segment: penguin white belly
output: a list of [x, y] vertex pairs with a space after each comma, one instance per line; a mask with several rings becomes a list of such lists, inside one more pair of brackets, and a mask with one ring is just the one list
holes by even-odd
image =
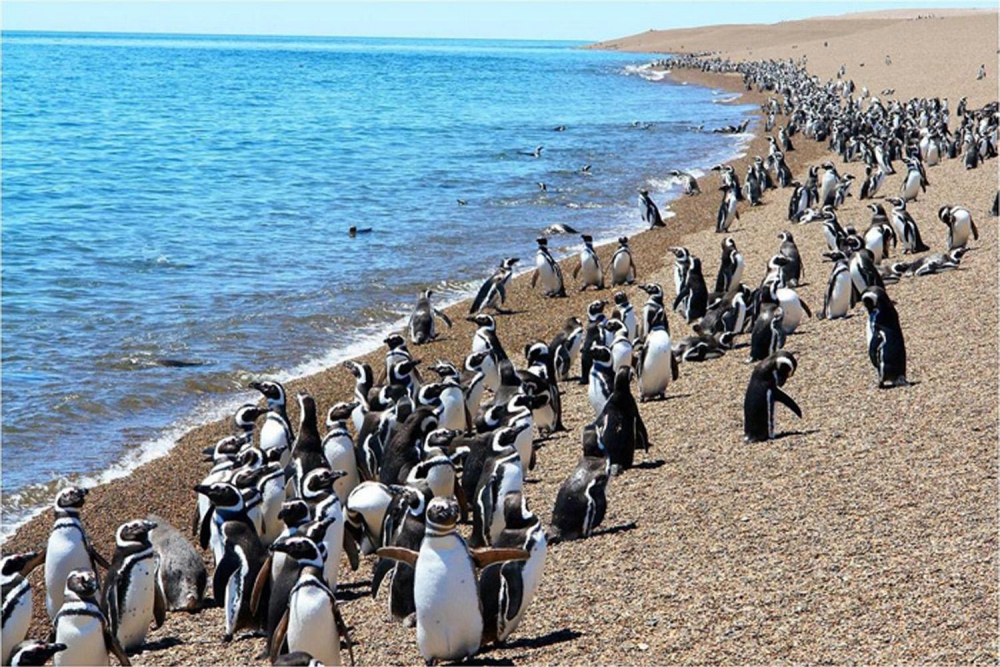
[[466, 398], [466, 404], [469, 414], [476, 415], [480, 407], [485, 387], [485, 376], [470, 386]]
[[92, 616], [82, 615], [74, 615], [61, 618], [57, 627], [55, 642], [65, 644], [66, 650], [56, 653], [53, 658], [56, 667], [99, 666], [106, 666], [110, 664], [109, 656], [104, 641], [103, 626], [100, 620]]
[[2, 649], [0, 653], [3, 657], [2, 664], [8, 664], [11, 651], [16, 644], [24, 640], [28, 631], [33, 611], [32, 596], [28, 582], [24, 580], [21, 584], [18, 591], [19, 599], [13, 607], [9, 617], [4, 622], [2, 630]]
[[522, 601], [521, 606], [514, 618], [506, 622], [501, 617], [498, 631], [498, 640], [503, 641], [517, 628], [532, 600], [539, 584], [544, 566], [547, 548], [546, 539], [543, 531], [539, 531], [538, 539], [530, 551], [530, 557], [524, 564], [522, 572]]
[[290, 598], [287, 637], [289, 652], [305, 651], [325, 665], [341, 665], [340, 639], [330, 598], [319, 588], [311, 586], [302, 586]]
[[637, 323], [634, 311], [630, 309], [625, 316], [624, 321], [628, 338], [631, 342], [636, 339], [637, 329]]
[[491, 349], [488, 340], [477, 331], [473, 336], [472, 349], [472, 354], [487, 351]]
[[119, 610], [118, 639], [125, 650], [129, 651], [141, 647], [144, 642], [150, 623], [153, 619], [153, 612], [155, 589], [156, 562], [154, 557], [148, 557], [141, 560], [132, 567], [122, 607]]
[[879, 263], [883, 260], [883, 236], [880, 230], [876, 228], [871, 228], [865, 235], [865, 247], [873, 253], [875, 265]]
[[595, 416], [599, 416], [610, 396], [611, 388], [605, 385], [600, 373], [591, 371], [588, 389], [588, 397], [595, 412]]
[[911, 200], [916, 199], [920, 186], [920, 172], [912, 171], [907, 175], [903, 192], [903, 200]]
[[249, 595], [251, 591], [243, 589], [249, 572], [249, 564], [243, 550], [239, 545], [234, 548], [241, 565], [230, 577], [226, 585], [225, 592], [225, 635], [231, 637], [235, 631], [235, 626], [243, 600], [243, 595]]
[[440, 398], [443, 406], [443, 410], [439, 418], [439, 427], [448, 429], [465, 431], [466, 425], [466, 416], [465, 411], [464, 396], [461, 388], [456, 386], [447, 388], [442, 391]]
[[950, 236], [949, 246], [949, 250], [961, 247], [965, 247], [968, 243], [971, 232], [971, 217], [963, 213], [959, 214], [955, 214], [955, 219]]
[[787, 334], [791, 334], [799, 325], [804, 314], [800, 299], [797, 293], [793, 290], [789, 288], [778, 288], [775, 294], [784, 313], [784, 317], [782, 323], [782, 329]]
[[538, 272], [538, 277], [542, 287], [546, 292], [550, 292], [558, 290], [559, 286], [558, 276], [552, 267], [544, 256], [538, 255], [536, 259], [536, 268]]
[[497, 490], [495, 499], [496, 503], [492, 513], [489, 533], [491, 540], [500, 535], [505, 527], [504, 508], [505, 499], [509, 493], [523, 492], [523, 471], [527, 469], [518, 462], [505, 465], [503, 469], [503, 475]]
[[66, 581], [70, 573], [76, 569], [93, 569], [93, 565], [79, 530], [72, 528], [62, 528], [53, 531], [50, 536], [46, 552], [45, 570], [46, 604], [50, 618], [54, 618], [63, 604]]
[[672, 352], [670, 336], [663, 330], [654, 330], [647, 335], [643, 363], [642, 373], [639, 379], [640, 395], [646, 397], [656, 396], [664, 392], [671, 378], [671, 356]]
[[601, 280], [601, 271], [595, 256], [589, 253], [581, 255], [581, 278], [585, 284], [598, 284]]
[[455, 533], [442, 536], [426, 536], [422, 544], [415, 569], [414, 582], [414, 596], [417, 619], [417, 644], [424, 659], [458, 660], [475, 654], [481, 642], [483, 627], [482, 614], [478, 599], [477, 579], [466, 546]]
[[351, 419], [356, 433], [360, 433], [366, 412], [363, 402], [351, 412]]
[[615, 283], [621, 283], [630, 281], [634, 278], [632, 268], [632, 264], [630, 258], [626, 253], [622, 252], [617, 254], [614, 259], [612, 266], [612, 275]]
[[[261, 449], [265, 452], [275, 448], [284, 448], [290, 446], [284, 426], [278, 419], [269, 417], [264, 423], [260, 430], [259, 443]], [[285, 458], [287, 454], [282, 456], [282, 465], [287, 465]]]
[[851, 279], [849, 272], [842, 272], [835, 280], [828, 306], [827, 318], [832, 319], [845, 317], [850, 309]]
[[[327, 528], [324, 539], [328, 554], [324, 567], [324, 579], [331, 590], [336, 590], [344, 538], [344, 521], [342, 511], [338, 508], [335, 513], [337, 518], [332, 525]], [[328, 518], [332, 514], [328, 511], [324, 516]]]
[[[278, 518], [285, 496], [283, 477], [281, 476], [267, 482], [263, 488], [261, 509], [262, 507], [263, 530], [261, 537], [262, 544], [266, 547], [275, 541], [283, 529], [283, 522]], [[346, 478], [337, 479], [338, 483]], [[357, 473], [355, 468], [355, 478]]]
[[334, 490], [343, 505], [350, 493], [360, 482], [352, 440], [348, 434], [332, 437], [324, 442], [324, 455], [332, 470], [343, 470], [348, 474], [336, 480], [334, 484]]
[[622, 367], [630, 367], [632, 363], [633, 351], [633, 346], [626, 338], [620, 338], [613, 343], [612, 348], [611, 347], [615, 373]]
[[737, 287], [740, 284], [744, 270], [745, 262], [741, 254], [737, 254], [735, 266], [730, 283], [730, 289]]

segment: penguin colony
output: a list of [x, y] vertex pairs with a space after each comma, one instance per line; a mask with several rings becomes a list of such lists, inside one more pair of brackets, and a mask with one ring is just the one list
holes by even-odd
[[[856, 91], [851, 81], [819, 82], [794, 62], [740, 62], [686, 58], [671, 60], [670, 66], [742, 74], [745, 85], [770, 95], [762, 108], [768, 132], [786, 120], [769, 139], [770, 153], [755, 158], [742, 180], [730, 165], [716, 165], [722, 197], [714, 227], [721, 239], [714, 284], [702, 260], [683, 247], [673, 247], [672, 300], [659, 283], [642, 281], [624, 236], [605, 266], [587, 233], [572, 275], [577, 290], [594, 289], [596, 298], [548, 341], [537, 340], [512, 357], [502, 343], [507, 288], [518, 258], [505, 258], [478, 291], [467, 319], [476, 326], [466, 358], [423, 364], [407, 347], [431, 344], [440, 335], [435, 322], [453, 323], [421, 292], [404, 335], [389, 335], [382, 368], [351, 361], [343, 365], [356, 381], [352, 398], [321, 409], [307, 392], [290, 398], [278, 381], [252, 382], [264, 403], [243, 405], [233, 416], [233, 434], [205, 448], [206, 475], [193, 490], [190, 536], [152, 515], [120, 525], [110, 562], [92, 547], [81, 518], [87, 490], [65, 488], [54, 498], [54, 523], [46, 549], [3, 557], [3, 663], [64, 665], [129, 664], [129, 654], [142, 649], [149, 628], [164, 624], [168, 610], [195, 610], [210, 603], [224, 608], [221, 641], [238, 640], [240, 632], [263, 632], [272, 664], [340, 664], [353, 661], [353, 644], [337, 598], [339, 568], [372, 568], [372, 594], [385, 596], [388, 616], [415, 629], [417, 651], [426, 662], [464, 659], [515, 634], [544, 576], [546, 550], [561, 541], [586, 538], [601, 531], [613, 478], [626, 473], [652, 447], [639, 405], [668, 396], [685, 363], [708, 362], [734, 350], [742, 336], [750, 368], [743, 398], [745, 442], [772, 440], [788, 418], [776, 406], [808, 420], [786, 388], [797, 368], [793, 334], [814, 312], [795, 291], [810, 272], [815, 281], [830, 271], [818, 320], [837, 320], [863, 312], [865, 335], [856, 348], [868, 354], [878, 388], [910, 385], [903, 326], [887, 288], [900, 280], [958, 269], [978, 234], [979, 204], [941, 206], [937, 222], [914, 219], [905, 206], [933, 187], [927, 169], [952, 158], [972, 169], [997, 156], [998, 105], [969, 110], [963, 98], [953, 119], [946, 100], [885, 101]], [[553, 508], [532, 507], [529, 482], [548, 436], [564, 430], [560, 397], [575, 381], [584, 386], [594, 414], [580, 428], [581, 456], [561, 485]], [[748, 261], [737, 244], [739, 209], [780, 198], [786, 190], [789, 228], [777, 237], [773, 256], [751, 259], [766, 276], [754, 287], [742, 281]], [[857, 197], [870, 201], [871, 220], [840, 220], [838, 213], [856, 180], [828, 160], [797, 182], [785, 162], [794, 140], [824, 142], [842, 163], [864, 162], [866, 175]], [[544, 237], [539, 238], [531, 284], [540, 299], [566, 297], [566, 280]], [[45, 641], [26, 638], [33, 609], [28, 574], [43, 563], [50, 634]], [[820, 234], [829, 247], [822, 257], [802, 257], [794, 240], [797, 234]], [[640, 216], [652, 228], [667, 226], [646, 189], [639, 191]], [[943, 224], [944, 245], [932, 253], [920, 229]], [[672, 171], [687, 196], [703, 193], [693, 175]], [[192, 541], [212, 554], [211, 580]], [[671, 320], [688, 324], [693, 335], [671, 335]], [[290, 399], [298, 403], [299, 423], [292, 425], [286, 408]], [[719, 132], [744, 132], [746, 123]], [[563, 227], [547, 233], [577, 233]]]

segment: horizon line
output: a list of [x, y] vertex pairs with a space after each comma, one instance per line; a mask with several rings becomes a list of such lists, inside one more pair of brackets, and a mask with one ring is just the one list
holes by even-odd
[[355, 35], [345, 34], [339, 35], [264, 33], [247, 33], [237, 32], [227, 33], [162, 31], [84, 30], [17, 29], [5, 29], [0, 29], [0, 35], [17, 34], [74, 35], [118, 35], [196, 37], [254, 37], [292, 39], [353, 39], [416, 40], [467, 41], [501, 41], [538, 42], [597, 43], [601, 41], [588, 38], [534, 38], [512, 37], [475, 37], [429, 36], [381, 35]]

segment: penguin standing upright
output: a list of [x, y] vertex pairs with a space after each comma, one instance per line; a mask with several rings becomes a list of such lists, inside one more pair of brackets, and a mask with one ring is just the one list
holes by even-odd
[[433, 340], [437, 337], [435, 322], [436, 317], [442, 319], [448, 327], [452, 327], [451, 320], [442, 312], [432, 306], [430, 300], [433, 290], [423, 290], [419, 297], [409, 320], [408, 327], [411, 341], [417, 346]]
[[595, 423], [584, 427], [582, 435], [584, 453], [571, 474], [560, 486], [553, 509], [548, 538], [550, 543], [589, 537], [603, 520], [607, 509], [606, 489], [610, 478], [610, 465], [605, 447], [599, 438]]
[[538, 246], [536, 254], [535, 270], [530, 281], [533, 289], [539, 282], [543, 290], [544, 296], [552, 298], [566, 296], [562, 273], [558, 263], [552, 256], [548, 248], [548, 238], [540, 237], [536, 239]]
[[661, 309], [653, 312], [643, 341], [640, 346], [636, 366], [638, 372], [639, 382], [640, 402], [657, 397], [664, 397], [667, 385], [671, 380], [676, 381], [678, 377], [677, 359], [673, 356], [670, 335], [667, 329], [665, 312]]
[[566, 321], [561, 331], [549, 342], [549, 348], [552, 352], [554, 365], [558, 380], [565, 381], [569, 379], [571, 369], [582, 347], [584, 332], [581, 321], [576, 317], [570, 317]]
[[[501, 306], [505, 303], [507, 287], [513, 274], [513, 266], [518, 262], [520, 258], [504, 258], [492, 275], [484, 282], [470, 307], [469, 314], [476, 314], [487, 308], [492, 308], [496, 313], [507, 314], [511, 311], [504, 310]], [[450, 322], [442, 313], [436, 312], [448, 323], [450, 328]]]
[[295, 496], [299, 497], [303, 496], [302, 484], [305, 477], [309, 472], [317, 468], [328, 466], [318, 429], [316, 404], [314, 398], [305, 392], [300, 392], [297, 397], [300, 408], [300, 420], [299, 429], [293, 446], [289, 469], [286, 473]]
[[708, 292], [702, 272], [701, 259], [692, 256], [690, 267], [686, 274], [684, 282], [671, 308], [676, 311], [679, 307], [688, 324], [703, 317], [707, 311], [708, 299]]
[[610, 263], [611, 285], [616, 286], [624, 284], [632, 285], [636, 279], [636, 270], [633, 258], [629, 248], [627, 236], [621, 236], [618, 240], [619, 246], [613, 255]]
[[357, 455], [353, 440], [347, 428], [347, 420], [357, 406], [357, 402], [345, 403], [341, 402], [332, 406], [328, 412], [326, 421], [327, 431], [322, 441], [322, 447], [327, 464], [332, 470], [343, 470], [346, 474], [335, 483], [335, 490], [342, 503], [346, 503], [347, 498], [352, 490], [361, 482], [358, 470]]
[[959, 206], [942, 206], [938, 212], [938, 217], [948, 227], [947, 242], [948, 251], [967, 246], [971, 234], [973, 239], [978, 240], [979, 234], [970, 212], [966, 208]]
[[102, 591], [103, 605], [113, 632], [125, 651], [135, 651], [143, 645], [150, 623], [155, 620], [155, 628], [159, 628], [165, 620], [166, 606], [162, 591], [157, 581], [158, 559], [149, 538], [149, 533], [157, 525], [145, 520], [135, 520], [121, 525], [116, 532], [116, 550]]
[[357, 405], [352, 412], [351, 419], [354, 426], [355, 434], [360, 433], [365, 413], [369, 410], [368, 393], [374, 385], [374, 374], [369, 364], [352, 361], [346, 361], [341, 365], [350, 371], [355, 378], [354, 399]]
[[593, 238], [589, 235], [580, 235], [584, 242], [584, 247], [579, 256], [579, 262], [573, 272], [574, 280], [579, 276], [583, 279], [579, 291], [583, 291], [592, 286], [599, 290], [604, 290], [604, 274], [599, 257], [596, 252], [593, 246]]
[[638, 200], [639, 204], [641, 219], [645, 223], [651, 228], [662, 227], [666, 226], [662, 219], [661, 215], [658, 208], [649, 195], [648, 189], [643, 188], [639, 190], [639, 196]]
[[739, 284], [741, 280], [745, 264], [743, 256], [736, 247], [735, 240], [730, 235], [722, 243], [722, 254], [714, 292], [725, 294], [733, 287]]
[[630, 302], [625, 292], [619, 291], [614, 294], [614, 318], [624, 323], [626, 335], [629, 341], [633, 341], [636, 339], [638, 330], [637, 319], [634, 308]]
[[603, 344], [604, 338], [603, 325], [606, 320], [603, 310], [607, 304], [602, 300], [597, 300], [588, 305], [588, 320], [581, 348], [581, 372], [579, 384], [588, 384], [590, 380], [590, 371], [592, 364], [592, 349], [595, 344]]
[[94, 666], [109, 665], [109, 653], [114, 654], [122, 666], [132, 665], [115, 635], [111, 631], [107, 620], [97, 601], [99, 586], [96, 574], [91, 569], [74, 569], [67, 575], [62, 596], [63, 601], [60, 608], [53, 618], [53, 628], [56, 642], [67, 647], [54, 656], [54, 664], [58, 667]]
[[750, 355], [748, 362], [764, 360], [778, 350], [784, 347], [786, 336], [783, 326], [784, 312], [780, 306], [769, 304], [764, 304], [761, 309], [754, 323], [751, 336]]
[[868, 318], [866, 328], [869, 357], [878, 374], [878, 388], [910, 385], [906, 377], [906, 349], [897, 311], [883, 288], [875, 286], [866, 289], [861, 298], [868, 312]]
[[2, 591], [3, 595], [2, 616], [2, 646], [0, 646], [0, 656], [2, 664], [10, 664], [10, 658], [15, 645], [23, 641], [27, 634], [32, 616], [33, 608], [31, 585], [28, 577], [33, 570], [45, 560], [45, 551], [40, 553], [32, 552], [7, 555], [0, 562], [0, 573], [2, 573]]
[[294, 438], [286, 410], [286, 393], [282, 384], [274, 381], [250, 382], [249, 387], [257, 390], [265, 397], [269, 410], [265, 422], [260, 430], [259, 441], [260, 448], [266, 452], [272, 449], [276, 449], [282, 453], [280, 462], [283, 466], [287, 465], [290, 457], [290, 450]]
[[46, 606], [50, 619], [54, 619], [63, 604], [63, 596], [67, 578], [71, 571], [80, 569], [92, 571], [96, 578], [97, 564], [106, 569], [110, 567], [110, 563], [94, 549], [85, 531], [79, 515], [89, 490], [79, 487], [69, 487], [58, 492], [54, 504], [55, 521], [47, 544], [45, 564], [45, 578]]
[[611, 465], [611, 473], [615, 474], [633, 467], [635, 449], [649, 450], [649, 438], [643, 421], [630, 388], [632, 373], [631, 367], [618, 369], [614, 381], [614, 389], [597, 420], [598, 435], [608, 454]]
[[920, 230], [912, 216], [906, 209], [906, 200], [899, 198], [887, 198], [887, 201], [893, 204], [893, 209], [891, 213], [891, 222], [904, 249], [904, 254], [924, 252], [930, 249], [921, 239]]
[[608, 347], [596, 343], [590, 349], [592, 364], [589, 373], [588, 396], [596, 417], [600, 414], [613, 391], [614, 379], [614, 362], [611, 351]]
[[797, 287], [802, 276], [802, 264], [800, 254], [797, 246], [791, 233], [787, 231], [783, 231], [777, 235], [781, 242], [779, 249], [779, 253], [784, 257], [788, 259], [788, 263], [782, 268], [783, 281], [786, 286], [791, 287]]
[[835, 264], [830, 276], [825, 294], [823, 310], [820, 316], [826, 319], [838, 319], [846, 317], [850, 309], [851, 302], [852, 284], [851, 276], [847, 261], [840, 259]]
[[913, 200], [915, 202], [920, 191], [926, 192], [926, 188], [927, 182], [923, 172], [919, 161], [914, 158], [910, 158], [905, 161], [907, 165], [907, 172], [903, 180], [901, 187], [901, 198], [904, 202]]
[[[663, 289], [659, 284], [651, 283], [640, 285], [640, 289], [649, 295], [647, 300], [644, 304], [642, 310], [637, 326], [637, 338], [644, 339], [649, 330], [649, 325], [656, 311], [664, 311]], [[665, 318], [664, 323], [667, 331], [669, 334], [669, 323]], [[678, 285], [678, 291], [681, 289]]]
[[746, 442], [759, 442], [774, 438], [774, 410], [776, 401], [782, 403], [800, 418], [802, 417], [801, 409], [781, 388], [796, 370], [797, 363], [791, 352], [779, 350], [756, 365], [752, 373], [744, 401], [744, 430]]
[[719, 189], [723, 192], [723, 197], [718, 210], [716, 224], [716, 233], [724, 233], [728, 231], [733, 221], [739, 219], [737, 205], [740, 197], [739, 190], [732, 186], [724, 186]]

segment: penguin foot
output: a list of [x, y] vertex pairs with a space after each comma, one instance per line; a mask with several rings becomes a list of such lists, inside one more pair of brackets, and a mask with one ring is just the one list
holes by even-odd
[[228, 643], [232, 642], [233, 638], [233, 634], [225, 634], [223, 637], [223, 643]]
[[[403, 626], [406, 628], [411, 629], [416, 626], [416, 613], [414, 612], [407, 616], [403, 621]], [[428, 664], [434, 664], [432, 659], [428, 661]]]

